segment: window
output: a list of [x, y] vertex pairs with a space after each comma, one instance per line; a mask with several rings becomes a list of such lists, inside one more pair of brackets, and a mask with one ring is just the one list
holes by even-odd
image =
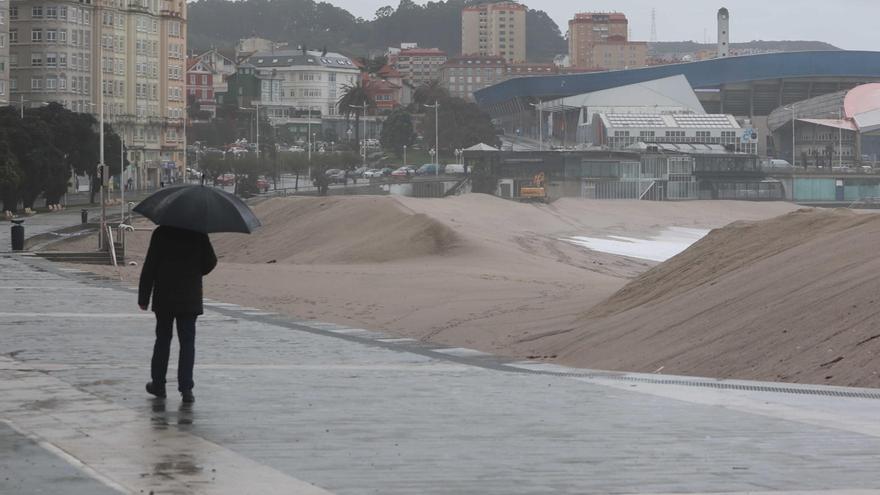
[[58, 58], [58, 67], [66, 67], [67, 65], [67, 54], [65, 53], [59, 53]]
[[11, 78], [10, 81], [10, 90], [14, 91], [18, 89], [17, 86], [17, 78]]
[[67, 80], [65, 76], [61, 76], [58, 81], [58, 89], [63, 90], [67, 89]]
[[169, 32], [171, 36], [180, 36], [181, 32], [180, 27], [181, 29], [181, 25], [179, 21], [173, 21], [169, 23]]
[[68, 10], [66, 6], [62, 6], [58, 7], [58, 18], [62, 20], [67, 20], [68, 15]]
[[58, 41], [63, 44], [66, 44], [67, 40], [67, 30], [59, 30], [58, 33]]
[[42, 30], [40, 29], [35, 29], [31, 30], [31, 35], [32, 42], [38, 42], [42, 41]]
[[33, 77], [31, 80], [31, 89], [41, 89], [42, 87], [42, 78]]
[[201, 93], [201, 97], [204, 101], [205, 100], [209, 99], [209, 90], [207, 89], [202, 89]]
[[57, 54], [55, 53], [46, 53], [46, 66], [49, 67], [53, 67], [57, 66]]
[[42, 54], [40, 53], [32, 53], [31, 56], [31, 66], [41, 66], [43, 65], [43, 61]]
[[202, 75], [202, 84], [204, 85], [208, 84], [208, 76], [206, 75]]
[[52, 43], [53, 43], [57, 42], [58, 36], [57, 30], [51, 29], [47, 30], [46, 31], [46, 41]]
[[43, 16], [43, 7], [41, 6], [33, 6], [32, 9], [32, 18], [42, 18]]
[[9, 64], [11, 67], [18, 66], [18, 54], [14, 53], [13, 52], [10, 56]]
[[10, 6], [10, 19], [14, 20], [18, 19], [18, 6]]
[[46, 79], [46, 89], [56, 89], [57, 85], [57, 82], [55, 78], [50, 77]]
[[58, 11], [56, 6], [47, 6], [45, 10], [45, 17], [50, 19], [54, 19], [58, 17]]

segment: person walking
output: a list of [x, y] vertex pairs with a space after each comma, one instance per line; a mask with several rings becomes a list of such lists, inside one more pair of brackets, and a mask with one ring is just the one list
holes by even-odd
[[156, 317], [156, 336], [151, 363], [151, 381], [146, 384], [146, 391], [157, 398], [166, 398], [165, 384], [169, 357], [173, 323], [177, 321], [177, 331], [180, 348], [178, 364], [178, 389], [185, 403], [194, 403], [193, 386], [193, 370], [195, 354], [195, 333], [197, 316], [203, 313], [203, 294], [202, 277], [210, 273], [216, 265], [217, 259], [207, 234], [168, 226], [159, 226], [153, 232], [139, 281], [138, 302], [140, 309], [147, 311], [152, 296], [152, 309]]

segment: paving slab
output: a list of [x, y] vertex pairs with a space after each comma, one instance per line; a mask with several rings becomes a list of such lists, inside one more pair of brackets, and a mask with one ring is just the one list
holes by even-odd
[[[297, 493], [380, 494], [703, 493], [880, 493], [880, 432], [870, 420], [880, 414], [880, 399], [870, 398], [874, 392], [852, 389], [676, 379], [572, 369], [530, 362], [517, 363], [465, 349], [442, 347], [383, 334], [380, 329], [355, 329], [292, 318], [221, 302], [211, 305], [198, 323], [194, 406], [183, 405], [173, 393], [165, 401], [149, 399], [142, 389], [148, 379], [154, 322], [149, 314], [138, 312], [132, 289], [35, 259], [8, 255], [0, 258], [0, 419], [19, 434], [0, 434], [0, 452], [21, 437], [42, 439], [33, 455], [50, 455], [55, 447], [71, 456], [70, 467], [105, 487], [125, 493]], [[48, 472], [38, 482], [53, 484]]]

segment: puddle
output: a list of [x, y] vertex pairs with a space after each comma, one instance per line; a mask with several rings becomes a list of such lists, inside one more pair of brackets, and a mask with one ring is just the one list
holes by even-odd
[[685, 250], [710, 232], [709, 230], [675, 227], [669, 227], [659, 234], [645, 239], [610, 235], [604, 238], [580, 236], [562, 239], [567, 242], [590, 249], [595, 251], [651, 261], [663, 262]]

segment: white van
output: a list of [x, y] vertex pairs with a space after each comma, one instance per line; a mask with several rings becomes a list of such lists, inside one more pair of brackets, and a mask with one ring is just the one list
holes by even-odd
[[779, 159], [771, 159], [764, 161], [763, 168], [779, 169], [792, 168], [792, 166], [787, 160]]
[[445, 167], [445, 174], [465, 174], [465, 168], [464, 164], [447, 164]]

